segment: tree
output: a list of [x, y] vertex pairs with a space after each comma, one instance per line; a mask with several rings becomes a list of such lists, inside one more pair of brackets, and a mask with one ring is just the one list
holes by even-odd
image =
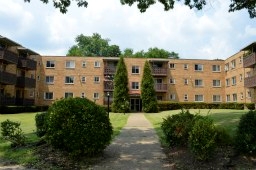
[[126, 48], [123, 53], [122, 56], [125, 57], [132, 57], [133, 55], [133, 49], [129, 48]]
[[[247, 9], [250, 16], [250, 18], [252, 18], [256, 17], [256, 0], [231, 0], [229, 11], [230, 12], [238, 11], [243, 9]], [[121, 4], [123, 5], [127, 5], [131, 6], [135, 3], [137, 3], [137, 6], [140, 11], [140, 12], [144, 12], [152, 5], [156, 3], [156, 0], [120, 0]], [[210, 1], [206, 0], [184, 0], [184, 5], [188, 6], [191, 9], [195, 8], [198, 10], [202, 10], [204, 6], [208, 3], [210, 3]], [[67, 12], [67, 8], [71, 5], [71, 0], [58, 0], [53, 0], [53, 3], [54, 7], [59, 9], [61, 13], [65, 13]], [[160, 3], [164, 5], [164, 10], [167, 11], [174, 8], [175, 1], [179, 2], [182, 0], [158, 0]], [[89, 5], [88, 4], [87, 0], [72, 0], [77, 2], [77, 6], [80, 7], [86, 7]], [[50, 0], [41, 0], [42, 2], [47, 4]], [[24, 0], [24, 2], [30, 2], [30, 0]]]
[[120, 57], [117, 67], [116, 73], [114, 77], [114, 96], [112, 107], [112, 111], [122, 113], [129, 112], [129, 103], [127, 106], [127, 103], [129, 99], [129, 95], [128, 80], [128, 75], [126, 65], [125, 65], [123, 57]]
[[168, 58], [172, 56], [174, 53], [176, 57], [179, 58], [178, 53], [172, 52], [170, 54], [170, 52], [163, 49], [159, 49], [156, 47], [154, 48], [150, 48], [149, 47], [148, 52], [145, 53], [145, 57], [148, 58]]
[[68, 51], [67, 56], [105, 56], [110, 57], [108, 56], [115, 57], [120, 56], [121, 52], [118, 45], [109, 45], [109, 39], [103, 39], [100, 34], [94, 32], [92, 36], [85, 36], [82, 34], [77, 36], [75, 40], [77, 44], [71, 47]]
[[156, 93], [154, 87], [154, 80], [152, 74], [151, 75], [151, 70], [150, 65], [148, 61], [146, 61], [144, 66], [143, 77], [142, 76], [141, 90], [142, 108], [144, 112], [149, 113], [159, 112], [158, 111]]

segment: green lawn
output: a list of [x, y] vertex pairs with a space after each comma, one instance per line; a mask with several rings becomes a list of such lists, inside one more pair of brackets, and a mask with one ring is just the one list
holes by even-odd
[[[239, 122], [240, 117], [244, 114], [248, 112], [248, 110], [241, 110], [221, 109], [213, 109], [215, 110], [203, 109], [200, 110], [196, 109], [189, 109], [190, 113], [194, 114], [207, 115], [211, 118], [212, 118], [216, 126], [220, 126], [226, 129], [233, 138], [235, 131]], [[145, 115], [147, 118], [153, 125], [156, 130], [157, 133], [160, 138], [162, 145], [166, 145], [163, 140], [163, 134], [161, 130], [161, 123], [163, 120], [163, 118], [165, 118], [169, 115], [177, 114], [181, 112], [181, 110], [172, 110], [170, 111], [165, 111], [158, 113], [154, 113], [150, 114], [146, 113]]]

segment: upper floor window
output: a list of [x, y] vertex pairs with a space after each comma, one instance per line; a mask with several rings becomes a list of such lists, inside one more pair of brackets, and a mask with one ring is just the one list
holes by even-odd
[[188, 85], [188, 79], [184, 79], [184, 84], [187, 85]]
[[175, 84], [175, 79], [174, 78], [170, 78], [170, 84]]
[[219, 95], [213, 95], [213, 102], [221, 102], [221, 96]]
[[221, 87], [221, 81], [219, 80], [213, 80], [213, 87]]
[[230, 79], [226, 79], [226, 86], [230, 86]]
[[95, 99], [99, 99], [99, 93], [95, 92], [93, 95], [94, 100]]
[[132, 82], [132, 89], [134, 90], [138, 90], [139, 88], [139, 82]]
[[221, 70], [220, 65], [212, 65], [212, 71], [215, 72], [220, 72]]
[[44, 99], [47, 100], [52, 100], [53, 98], [53, 92], [44, 92]]
[[232, 85], [236, 85], [236, 77], [235, 76], [231, 78], [232, 80]]
[[225, 71], [228, 71], [229, 69], [229, 63], [225, 64]]
[[139, 67], [140, 66], [132, 66], [132, 73], [135, 74], [139, 74], [139, 70], [140, 72]]
[[46, 68], [55, 68], [55, 61], [46, 61]]
[[94, 79], [94, 83], [99, 83], [100, 81], [100, 77], [99, 76], [95, 76]]
[[195, 64], [195, 71], [203, 71], [203, 65], [201, 64]]
[[196, 79], [195, 82], [195, 86], [200, 87], [204, 86], [203, 85], [203, 80], [201, 79]]
[[73, 98], [73, 92], [65, 92], [65, 96], [63, 97], [68, 98]]
[[251, 98], [251, 91], [247, 91], [247, 97], [250, 98]]
[[85, 68], [86, 66], [86, 61], [82, 61], [82, 67]]
[[99, 61], [95, 61], [94, 63], [94, 67], [100, 67], [100, 62]]
[[184, 64], [184, 70], [187, 70], [188, 68], [188, 64]]
[[251, 72], [249, 71], [250, 72], [246, 72], [246, 77], [250, 77], [251, 76]]
[[240, 55], [239, 59], [239, 63], [242, 63], [242, 57]]
[[175, 69], [175, 63], [170, 63], [169, 65], [170, 69]]
[[244, 97], [243, 92], [240, 93], [240, 98], [243, 99]]
[[66, 76], [65, 79], [65, 84], [74, 84], [74, 76]]
[[231, 69], [234, 69], [236, 66], [236, 62], [237, 61], [233, 60], [231, 62]]
[[243, 81], [243, 75], [241, 73], [239, 76], [240, 81]]
[[84, 83], [86, 82], [86, 77], [84, 76], [81, 77], [81, 82]]
[[65, 67], [68, 68], [75, 68], [75, 61], [66, 61]]
[[198, 102], [203, 102], [204, 100], [204, 96], [202, 95], [195, 95], [195, 101]]
[[46, 76], [45, 80], [46, 84], [54, 84], [54, 76]]

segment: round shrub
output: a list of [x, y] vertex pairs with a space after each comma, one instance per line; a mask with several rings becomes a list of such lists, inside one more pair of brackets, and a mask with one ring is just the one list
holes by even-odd
[[97, 105], [93, 102], [85, 98], [68, 98], [54, 102], [52, 106], [51, 105], [48, 111], [47, 122], [47, 129], [46, 138], [54, 147], [68, 151], [71, 155], [75, 156], [84, 155], [92, 155], [103, 151], [110, 142], [113, 131], [108, 115], [104, 108]]
[[198, 160], [206, 160], [212, 156], [212, 154], [214, 151], [217, 145], [215, 141], [215, 140], [217, 133], [214, 125], [212, 120], [207, 117], [203, 117], [205, 118], [201, 118], [195, 121], [195, 123], [190, 133], [189, 134], [189, 140], [188, 138], [189, 147], [192, 152]]
[[195, 118], [200, 116], [196, 116], [192, 114], [187, 110], [186, 111], [182, 110], [179, 114], [171, 115], [173, 116], [168, 116], [167, 118], [163, 119], [163, 121], [161, 125], [161, 128], [164, 134], [166, 142], [171, 146], [186, 146], [188, 142], [189, 131], [192, 129], [194, 122]]
[[240, 119], [238, 127], [236, 134], [235, 141], [235, 146], [237, 150], [238, 151], [242, 153], [256, 154], [256, 111], [249, 111], [249, 112], [243, 115]]
[[47, 126], [46, 122], [47, 112], [40, 112], [42, 113], [37, 113], [35, 117], [36, 129], [36, 133], [38, 137], [41, 137], [45, 135], [47, 130]]

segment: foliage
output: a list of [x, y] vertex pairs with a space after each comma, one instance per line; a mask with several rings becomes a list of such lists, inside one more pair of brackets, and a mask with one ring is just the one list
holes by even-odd
[[226, 129], [221, 126], [217, 126], [216, 129], [216, 143], [218, 143], [218, 144], [223, 146], [232, 145], [233, 143], [233, 139]]
[[114, 96], [113, 102], [111, 107], [113, 112], [117, 112], [122, 113], [129, 112], [129, 103], [127, 106], [127, 101], [129, 101], [129, 96], [128, 91], [129, 93], [128, 82], [128, 75], [127, 70], [123, 57], [120, 57], [120, 58], [117, 65], [117, 69], [116, 73], [114, 77]]
[[118, 45], [109, 45], [109, 39], [103, 39], [100, 34], [94, 32], [92, 36], [86, 36], [82, 34], [77, 36], [75, 40], [77, 44], [71, 47], [68, 51], [67, 56], [101, 56], [112, 57], [116, 57], [120, 56], [121, 52]]
[[71, 155], [76, 156], [87, 154], [88, 155], [92, 155], [103, 151], [110, 142], [112, 133], [113, 133], [112, 126], [109, 119], [105, 109], [97, 105], [93, 102], [85, 98], [65, 98], [67, 99], [62, 99], [55, 102], [51, 105], [48, 111], [47, 122], [47, 127], [46, 139], [55, 147], [64, 150], [68, 151]]
[[18, 122], [10, 121], [8, 118], [7, 120], [2, 122], [1, 125], [1, 133], [4, 139], [10, 141], [12, 147], [23, 146], [25, 145], [25, 141], [26, 139], [20, 127], [20, 123]]
[[142, 107], [143, 111], [147, 113], [151, 113], [158, 112], [158, 108], [156, 94], [154, 87], [154, 81], [153, 77], [151, 73], [151, 70], [150, 65], [148, 61], [146, 61], [144, 67], [143, 75], [141, 85], [141, 91]]
[[[252, 18], [256, 17], [256, 1], [254, 0], [247, 1], [241, 0], [231, 0], [229, 11], [230, 12], [238, 11], [243, 9], [247, 9], [250, 16]], [[137, 6], [140, 11], [140, 12], [144, 12], [152, 5], [156, 3], [156, 1], [154, 0], [120, 0], [121, 4], [124, 5], [126, 4], [130, 6], [134, 4], [135, 3], [137, 3]], [[195, 8], [198, 10], [202, 10], [205, 5], [207, 5], [207, 1], [208, 0], [199, 0], [201, 1], [195, 0], [184, 0], [184, 5], [188, 6], [191, 9]], [[67, 8], [71, 5], [71, 0], [63, 0], [59, 1], [53, 0], [53, 3], [54, 7], [59, 9], [61, 13], [65, 13], [67, 12]], [[161, 0], [159, 1], [163, 6], [164, 4], [164, 10], [167, 11], [174, 8], [175, 1], [180, 2], [180, 0]], [[88, 3], [87, 0], [74, 0], [77, 2], [77, 6], [80, 7], [87, 7]], [[48, 0], [40, 0], [44, 3], [48, 3], [50, 1]], [[30, 2], [30, 0], [23, 0], [26, 2]], [[208, 3], [211, 3], [210, 0]]]
[[42, 113], [37, 113], [35, 117], [36, 129], [36, 133], [38, 137], [41, 137], [45, 135], [47, 131], [47, 123], [46, 119], [47, 115], [48, 112], [40, 112]]
[[20, 113], [31, 112], [46, 111], [48, 108], [48, 106], [0, 106], [0, 114], [15, 114]]
[[249, 111], [249, 112], [243, 115], [240, 119], [238, 127], [236, 134], [235, 140], [235, 144], [237, 151], [244, 153], [255, 154], [256, 154], [256, 115], [256, 111]]
[[170, 146], [186, 146], [188, 143], [189, 132], [190, 132], [193, 126], [196, 116], [192, 114], [187, 110], [183, 110], [178, 114], [173, 115], [166, 117], [168, 118], [164, 118], [162, 124], [161, 123], [161, 128], [164, 134], [166, 142]]
[[189, 143], [189, 147], [192, 152], [196, 157], [199, 160], [205, 160], [209, 159], [212, 155], [217, 145], [216, 140], [215, 142], [217, 133], [214, 125], [212, 120], [208, 117], [204, 117], [196, 120], [189, 134], [188, 143]]

